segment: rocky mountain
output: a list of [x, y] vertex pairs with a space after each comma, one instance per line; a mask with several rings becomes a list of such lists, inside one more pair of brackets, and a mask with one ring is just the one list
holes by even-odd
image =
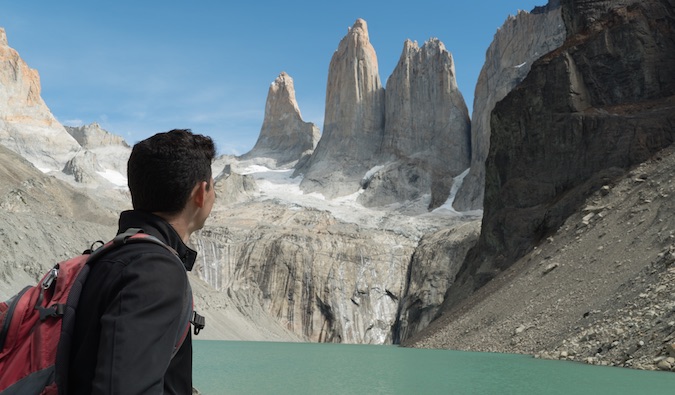
[[376, 54], [369, 40], [367, 22], [359, 18], [341, 41], [330, 62], [327, 83], [324, 125], [321, 138], [314, 152], [307, 162], [296, 171], [296, 175], [303, 174], [302, 189], [307, 193], [318, 191], [329, 198], [352, 194], [360, 189], [360, 182], [365, 173], [374, 165], [373, 155], [377, 153], [381, 145], [384, 128], [384, 89], [381, 85]]
[[[257, 158], [219, 157], [214, 165], [219, 199], [206, 227], [190, 240], [201, 253], [194, 277], [196, 304], [207, 313], [216, 338], [388, 344], [399, 341], [411, 346], [518, 352], [643, 368], [673, 369], [668, 352], [675, 342], [674, 258], [673, 153], [675, 42], [673, 0], [621, 1], [563, 0], [531, 14], [554, 16], [558, 11], [565, 30], [564, 42], [534, 60], [527, 75], [495, 105], [490, 117], [489, 150], [485, 162], [485, 202], [483, 219], [437, 205], [461, 171], [462, 154], [440, 160], [427, 145], [437, 138], [454, 149], [466, 146], [466, 108], [453, 83], [452, 57], [435, 39], [420, 48], [408, 42], [386, 94], [379, 84], [375, 54], [369, 42], [366, 22], [358, 19], [338, 47], [330, 66], [324, 134], [311, 157], [296, 169], [265, 168]], [[116, 209], [99, 210], [90, 187], [66, 184], [40, 173], [11, 151], [0, 151], [0, 170], [0, 227], [7, 252], [0, 291], [19, 288], [23, 279], [37, 276], [32, 264], [50, 251], [65, 255], [84, 228], [89, 236], [112, 230]], [[398, 194], [399, 203], [381, 207], [375, 192], [387, 173], [392, 184], [411, 191]], [[414, 110], [426, 95], [453, 105], [426, 106], [427, 116], [417, 119]], [[404, 127], [387, 129], [389, 103], [401, 110], [394, 115]], [[457, 136], [451, 127], [435, 129], [434, 121], [457, 120]], [[363, 203], [372, 192], [377, 204], [367, 208]], [[440, 170], [448, 172], [445, 180], [439, 181]], [[95, 162], [84, 153], [82, 163]], [[538, 42], [523, 35], [524, 43]]]
[[360, 192], [359, 202], [368, 207], [378, 207], [417, 201], [418, 211], [437, 208], [447, 201], [456, 176], [468, 169], [470, 162], [470, 122], [466, 105], [456, 83], [454, 63], [452, 56], [438, 39], [431, 39], [420, 48], [416, 42], [406, 41], [398, 64], [388, 80], [386, 91], [381, 87], [375, 51], [369, 42], [366, 22], [359, 18], [340, 43], [331, 61], [326, 96], [326, 113], [322, 138], [309, 160], [298, 165], [295, 174], [304, 176], [300, 187], [307, 193], [318, 192], [331, 199]]
[[[0, 258], [0, 300], [6, 300], [25, 286], [36, 283], [55, 263], [79, 254], [97, 240], [107, 240], [115, 236], [118, 211], [109, 200], [93, 199], [91, 189], [74, 186], [53, 176], [44, 174], [18, 154], [0, 144], [0, 248], [3, 252]], [[225, 293], [217, 292], [194, 273], [189, 273], [195, 297], [195, 307], [207, 317], [209, 328], [199, 335], [199, 339], [298, 341], [302, 338], [284, 327], [273, 317], [256, 304], [243, 308]]]
[[39, 76], [38, 72], [28, 66], [14, 49], [9, 46], [5, 30], [0, 27], [0, 83], [3, 87], [0, 91], [0, 144], [18, 153], [45, 172], [54, 170], [60, 171], [67, 160], [71, 158], [80, 148], [79, 144], [68, 134], [64, 128], [53, 116], [40, 96], [41, 89]]
[[431, 39], [420, 48], [415, 41], [406, 40], [399, 62], [388, 80], [385, 95], [385, 127], [379, 158], [384, 165], [370, 176], [362, 186], [365, 190], [358, 200], [366, 206], [381, 206], [418, 199], [425, 195], [431, 195], [429, 206], [434, 209], [445, 203], [448, 198], [454, 178], [469, 168], [470, 160], [470, 122], [467, 107], [456, 83], [454, 62], [452, 56], [438, 39]]
[[293, 80], [287, 73], [282, 72], [271, 85], [268, 92], [263, 123], [258, 139], [252, 150], [240, 157], [244, 160], [258, 157], [263, 158], [269, 158], [274, 160], [273, 167], [281, 167], [288, 164], [294, 164], [303, 157], [311, 154], [319, 141], [320, 135], [319, 129], [312, 123], [303, 121], [295, 96]]
[[486, 53], [486, 58], [475, 88], [471, 127], [471, 163], [470, 170], [458, 192], [453, 204], [458, 211], [477, 210], [483, 208], [485, 180], [485, 161], [488, 154], [490, 142], [490, 120], [495, 104], [501, 100], [528, 75], [534, 61], [560, 46], [566, 37], [566, 30], [562, 19], [560, 1], [553, 0], [543, 7], [537, 7], [532, 12], [520, 11], [516, 16], [510, 16], [496, 33]]
[[81, 146], [80, 151], [66, 162], [62, 172], [67, 175], [71, 175], [75, 182], [83, 184], [88, 187], [93, 187], [101, 189], [111, 188], [126, 189], [126, 163], [132, 149], [122, 137], [113, 134], [103, 129], [96, 122], [88, 125], [77, 127], [65, 126], [66, 130]]
[[[675, 142], [675, 13], [674, 1], [562, 1], [560, 5], [568, 36], [562, 46], [536, 61], [527, 77], [495, 107], [492, 115], [490, 149], [486, 164], [485, 212], [478, 244], [469, 253], [444, 301], [446, 329], [438, 327], [445, 334], [423, 343], [436, 344], [442, 338], [446, 345], [461, 326], [450, 322], [473, 316], [485, 321], [486, 329], [472, 328], [486, 344], [500, 338], [500, 349], [517, 348], [526, 352], [556, 347], [558, 356], [569, 356], [566, 346], [587, 357], [589, 361], [607, 362], [606, 355], [622, 366], [632, 366], [633, 357], [639, 355], [661, 362], [669, 357], [665, 349], [673, 342], [673, 292], [668, 293], [672, 269], [672, 174], [673, 152], [661, 150]], [[509, 322], [504, 315], [478, 311], [487, 303], [503, 300], [505, 294], [526, 302], [506, 310], [527, 320], [516, 334], [525, 334], [534, 340], [510, 339], [503, 333]], [[618, 318], [619, 305], [638, 316], [648, 315], [643, 327]], [[566, 241], [551, 248], [546, 244], [558, 238]], [[554, 278], [565, 285], [547, 287]], [[598, 313], [589, 322], [582, 319]], [[649, 342], [646, 351], [637, 350]], [[585, 292], [575, 292], [581, 284]]]

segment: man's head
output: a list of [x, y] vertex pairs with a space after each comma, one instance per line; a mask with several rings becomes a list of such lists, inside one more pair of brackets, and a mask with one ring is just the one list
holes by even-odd
[[192, 133], [189, 129], [185, 130], [175, 129], [165, 133], [159, 133], [134, 145], [128, 163], [127, 169], [128, 183], [132, 198], [132, 204], [134, 209], [163, 214], [170, 216], [180, 213], [186, 206], [197, 185], [206, 182], [206, 190], [213, 188], [212, 182], [211, 165], [216, 154], [216, 150], [213, 140], [209, 137]]

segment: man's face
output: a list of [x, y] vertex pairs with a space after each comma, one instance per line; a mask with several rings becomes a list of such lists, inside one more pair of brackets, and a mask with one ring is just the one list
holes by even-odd
[[212, 176], [207, 187], [205, 202], [202, 208], [203, 212], [203, 218], [199, 224], [199, 230], [203, 227], [206, 220], [210, 214], [212, 210], [213, 206], [215, 202], [216, 196], [214, 180]]

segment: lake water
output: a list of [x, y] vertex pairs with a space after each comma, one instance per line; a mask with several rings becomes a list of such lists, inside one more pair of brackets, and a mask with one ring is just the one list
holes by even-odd
[[574, 362], [543, 360], [521, 355], [402, 348], [395, 346], [222, 341], [196, 341], [194, 343], [194, 386], [205, 395], [236, 394], [483, 394], [580, 394], [610, 394], [614, 395], [627, 394], [675, 394], [675, 373], [667, 372], [641, 371], [623, 368], [594, 366]]

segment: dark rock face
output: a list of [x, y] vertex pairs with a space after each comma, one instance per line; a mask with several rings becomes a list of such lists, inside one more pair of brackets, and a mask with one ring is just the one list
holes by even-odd
[[408, 270], [406, 288], [400, 306], [397, 323], [394, 332], [394, 343], [398, 344], [417, 333], [429, 325], [442, 305], [447, 289], [451, 287], [455, 277], [467, 252], [477, 241], [480, 230], [480, 224], [477, 220], [425, 235], [419, 243], [412, 257]]
[[531, 12], [520, 11], [516, 16], [510, 16], [496, 33], [486, 53], [486, 59], [479, 76], [475, 90], [471, 126], [471, 168], [456, 196], [452, 206], [459, 211], [483, 209], [485, 178], [485, 161], [488, 154], [490, 142], [490, 117], [496, 103], [501, 100], [527, 76], [535, 60], [559, 47], [565, 41], [566, 31], [562, 18], [559, 1], [553, 0], [543, 7], [537, 7]]
[[269, 89], [266, 103], [264, 120], [258, 140], [252, 150], [241, 156], [241, 159], [249, 159], [259, 157], [270, 158], [276, 161], [276, 165], [280, 166], [297, 161], [305, 155], [311, 154], [319, 139], [320, 134], [318, 128], [312, 123], [303, 121], [295, 96], [293, 79], [286, 73], [282, 72], [271, 85]]
[[477, 247], [470, 252], [446, 301], [449, 306], [465, 297], [530, 250], [544, 237], [554, 232], [589, 193], [607, 183], [630, 167], [643, 161], [675, 141], [675, 1], [561, 1], [563, 15], [568, 31], [566, 42], [561, 47], [536, 62], [525, 80], [494, 108], [492, 117], [490, 149], [486, 164], [486, 186], [482, 231]]

